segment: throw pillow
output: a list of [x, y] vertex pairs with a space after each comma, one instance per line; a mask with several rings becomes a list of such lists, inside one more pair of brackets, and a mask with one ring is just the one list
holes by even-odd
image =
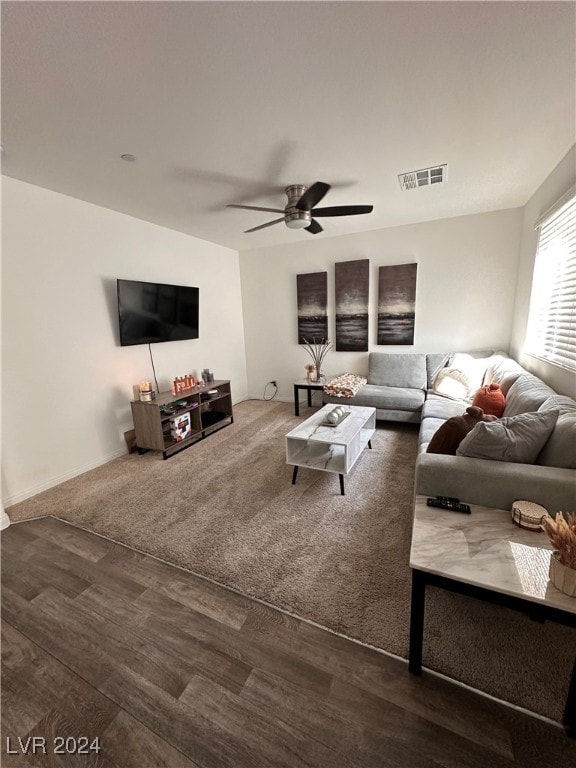
[[462, 440], [476, 425], [480, 421], [485, 418], [482, 409], [475, 406], [469, 406], [464, 414], [447, 419], [433, 435], [427, 448], [427, 453], [432, 453], [450, 455], [456, 455], [456, 451]]
[[483, 384], [497, 383], [499, 384], [505, 396], [507, 396], [508, 391], [517, 378], [525, 372], [523, 368], [514, 360], [509, 358], [505, 353], [501, 352], [491, 356], [488, 360], [488, 365]]
[[506, 397], [506, 404], [504, 414], [507, 417], [512, 417], [522, 413], [533, 412], [538, 411], [539, 407], [546, 401], [548, 397], [555, 395], [554, 391], [537, 377], [532, 374], [527, 373], [521, 375], [511, 386]]
[[462, 441], [456, 452], [458, 456], [529, 464], [535, 462], [538, 455], [544, 446], [553, 430], [558, 417], [557, 411], [545, 411], [541, 412], [526, 413], [501, 419], [490, 423], [480, 422], [473, 429]]
[[471, 354], [465, 353], [456, 353], [450, 361], [449, 366], [463, 371], [468, 377], [470, 381], [470, 386], [469, 397], [472, 397], [475, 391], [482, 386], [488, 365], [488, 358], [484, 357], [477, 357]]
[[457, 400], [465, 400], [468, 396], [471, 386], [471, 382], [467, 374], [460, 370], [451, 367], [447, 367], [440, 370], [436, 378], [434, 385], [434, 393], [446, 397]]
[[437, 394], [454, 399], [465, 400], [470, 400], [478, 388], [482, 385], [487, 365], [487, 358], [476, 358], [466, 353], [455, 353], [449, 363], [448, 367], [440, 369], [435, 379], [433, 391]]
[[505, 406], [505, 398], [499, 384], [490, 384], [480, 388], [476, 393], [473, 399], [473, 405], [482, 408], [485, 414], [493, 415], [499, 418], [503, 415]]

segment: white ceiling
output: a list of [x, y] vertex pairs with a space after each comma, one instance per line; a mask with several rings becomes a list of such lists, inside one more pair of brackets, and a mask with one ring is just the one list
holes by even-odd
[[[2, 172], [7, 175], [240, 250], [523, 205], [575, 141], [575, 3], [568, 2], [324, 2], [2, 2]], [[248, 235], [242, 231], [277, 217], [273, 214], [227, 209], [228, 202], [284, 208], [284, 186], [320, 180], [334, 185], [321, 205], [374, 204], [372, 215], [323, 219], [324, 232], [315, 236], [280, 224]], [[447, 162], [447, 183], [402, 193], [396, 174]], [[134, 153], [137, 162], [122, 162], [121, 153]]]

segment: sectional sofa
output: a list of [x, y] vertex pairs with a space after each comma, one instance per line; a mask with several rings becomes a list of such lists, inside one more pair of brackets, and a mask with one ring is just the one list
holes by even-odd
[[[576, 400], [558, 394], [538, 378], [527, 371], [505, 353], [483, 350], [469, 353], [409, 354], [370, 353], [367, 380], [354, 397], [345, 399], [346, 404], [376, 407], [376, 419], [420, 424], [418, 457], [416, 465], [415, 490], [417, 494], [454, 496], [471, 503], [509, 510], [516, 499], [526, 499], [543, 505], [552, 514], [558, 511], [576, 511]], [[554, 426], [532, 463], [457, 455], [428, 453], [427, 448], [432, 436], [446, 420], [453, 416], [461, 416], [470, 404], [475, 388], [488, 383], [498, 383], [507, 399], [499, 430], [508, 433], [506, 425], [513, 426], [509, 419], [527, 413], [540, 413], [542, 417], [534, 417], [534, 422], [552, 421]], [[459, 365], [462, 369], [462, 381], [469, 382], [469, 390], [463, 398], [448, 397], [435, 391], [438, 381], [454, 373], [458, 382]], [[342, 404], [343, 399], [324, 395], [324, 402]], [[549, 417], [543, 412], [554, 411], [557, 417]]]

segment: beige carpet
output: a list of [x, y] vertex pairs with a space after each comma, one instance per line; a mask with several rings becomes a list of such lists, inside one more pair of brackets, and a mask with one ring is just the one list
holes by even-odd
[[[167, 560], [326, 627], [398, 655], [407, 657], [410, 583], [409, 556], [414, 464], [416, 455], [417, 427], [380, 422], [370, 450], [366, 450], [346, 482], [346, 496], [340, 496], [337, 475], [301, 469], [296, 486], [291, 485], [292, 468], [285, 464], [284, 435], [299, 422], [290, 404], [250, 401], [235, 406], [235, 423], [165, 462], [156, 452], [122, 457], [8, 509], [13, 521], [50, 514]], [[424, 654], [425, 665], [474, 687], [560, 721], [576, 647], [575, 631], [549, 623], [541, 625], [511, 611], [437, 590], [428, 591]]]

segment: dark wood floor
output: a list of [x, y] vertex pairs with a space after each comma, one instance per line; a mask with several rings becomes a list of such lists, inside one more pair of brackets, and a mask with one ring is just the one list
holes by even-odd
[[[14, 525], [2, 533], [2, 766], [99, 766], [107, 768], [256, 768], [262, 766], [273, 768], [381, 768], [499, 768], [503, 766], [576, 766], [576, 744], [565, 737], [563, 731], [428, 674], [416, 679], [408, 673], [406, 664], [338, 637], [165, 564], [49, 517]], [[100, 746], [100, 751], [74, 755], [54, 754], [55, 739], [60, 748]]]

